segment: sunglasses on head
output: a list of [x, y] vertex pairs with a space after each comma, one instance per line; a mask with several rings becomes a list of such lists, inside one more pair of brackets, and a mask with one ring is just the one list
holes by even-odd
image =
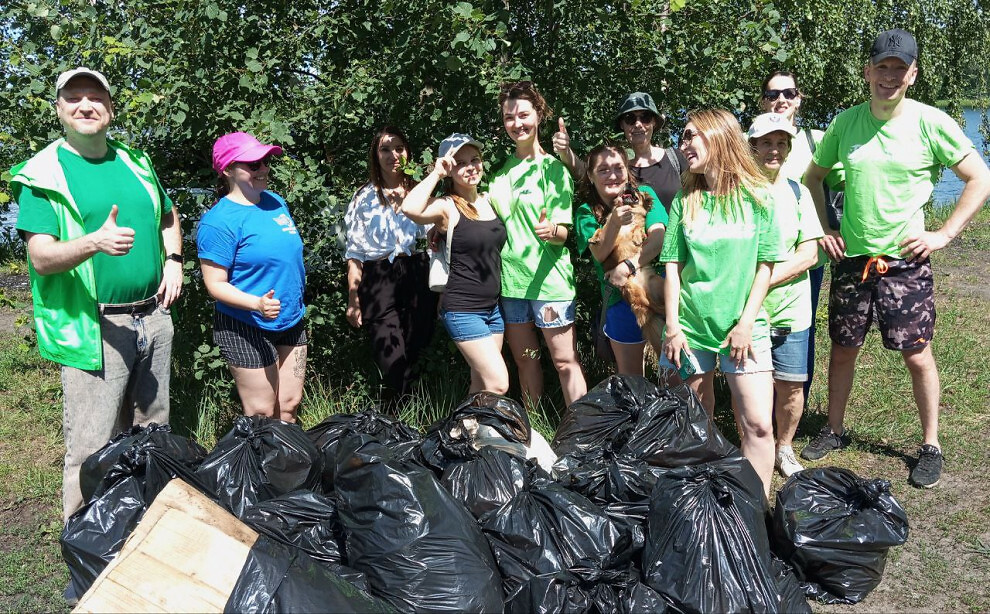
[[776, 89], [769, 89], [763, 92], [763, 98], [769, 101], [776, 101], [780, 95], [783, 95], [785, 99], [792, 100], [800, 95], [800, 91], [796, 88]]
[[700, 132], [688, 129], [683, 131], [681, 135], [681, 143], [687, 143], [692, 141], [693, 139], [701, 134]]
[[271, 156], [266, 156], [260, 160], [252, 162], [239, 162], [242, 164], [249, 170], [252, 172], [257, 172], [261, 167], [263, 165], [270, 167], [271, 165]]
[[653, 114], [649, 112], [644, 111], [642, 112], [630, 112], [623, 115], [621, 121], [628, 126], [634, 126], [637, 122], [637, 121], [645, 125], [651, 123], [654, 118]]

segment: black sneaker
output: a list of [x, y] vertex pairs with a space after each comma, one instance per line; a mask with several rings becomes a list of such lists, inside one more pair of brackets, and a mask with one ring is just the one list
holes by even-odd
[[919, 458], [916, 464], [910, 473], [910, 482], [916, 486], [924, 488], [930, 488], [939, 483], [943, 464], [943, 457], [940, 449], [932, 445], [924, 444], [919, 449]]
[[843, 431], [843, 435], [837, 435], [833, 433], [828, 425], [825, 425], [820, 432], [809, 444], [805, 446], [800, 455], [803, 459], [810, 460], [818, 460], [824, 458], [829, 452], [844, 448], [849, 442]]

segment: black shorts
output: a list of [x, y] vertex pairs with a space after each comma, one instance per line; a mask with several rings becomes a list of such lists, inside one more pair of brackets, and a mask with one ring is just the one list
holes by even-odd
[[920, 349], [929, 344], [933, 336], [936, 317], [933, 276], [930, 261], [908, 262], [904, 260], [883, 258], [884, 265], [865, 256], [844, 259], [835, 264], [832, 270], [829, 316], [829, 331], [832, 342], [845, 347], [862, 347], [872, 320], [876, 318], [885, 348], [899, 351]]
[[278, 352], [276, 348], [302, 346], [308, 343], [304, 322], [301, 320], [290, 328], [283, 331], [268, 331], [246, 323], [215, 310], [214, 321], [214, 342], [220, 349], [222, 355], [231, 366], [243, 368], [264, 368], [277, 363]]

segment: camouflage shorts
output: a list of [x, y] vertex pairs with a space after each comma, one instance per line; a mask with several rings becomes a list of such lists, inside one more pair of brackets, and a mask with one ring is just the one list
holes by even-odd
[[[885, 348], [899, 351], [924, 348], [931, 341], [936, 317], [933, 276], [930, 261], [910, 262], [899, 259], [886, 259], [887, 271], [881, 274], [866, 255], [845, 259], [833, 265], [829, 313], [829, 330], [832, 341], [840, 346], [857, 347], [862, 346], [872, 321], [876, 319]], [[868, 270], [864, 281], [864, 269], [868, 266]]]

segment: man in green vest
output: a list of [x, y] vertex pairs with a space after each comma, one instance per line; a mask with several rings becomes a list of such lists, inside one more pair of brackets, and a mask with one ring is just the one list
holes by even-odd
[[20, 208], [16, 226], [27, 246], [38, 345], [41, 355], [62, 364], [63, 428], [66, 449], [63, 478], [63, 513], [65, 520], [84, 504], [79, 485], [79, 470], [83, 461], [117, 433], [137, 424], [168, 423], [172, 323], [168, 308], [180, 295], [182, 279], [182, 239], [178, 213], [159, 182], [147, 154], [106, 137], [114, 112], [109, 83], [101, 73], [83, 67], [61, 73], [55, 83], [56, 112], [66, 135], [11, 169], [12, 192]]
[[[842, 424], [853, 381], [856, 359], [872, 321], [876, 319], [885, 348], [900, 352], [910, 374], [924, 438], [909, 479], [913, 485], [927, 488], [939, 483], [943, 462], [938, 433], [940, 382], [931, 346], [935, 322], [934, 282], [929, 255], [944, 247], [963, 230], [990, 194], [990, 170], [956, 122], [942, 111], [906, 97], [918, 74], [918, 46], [911, 33], [896, 28], [878, 35], [863, 74], [870, 87], [870, 100], [836, 115], [818, 146], [803, 181], [814, 197], [823, 226], [826, 222], [822, 179], [840, 161], [845, 171], [845, 200], [840, 232], [829, 231], [819, 242], [833, 262], [829, 318], [831, 346], [828, 380], [828, 423], [800, 456], [814, 461], [848, 444]], [[944, 166], [950, 168], [965, 184], [952, 213], [938, 229], [926, 230], [923, 209]]]

